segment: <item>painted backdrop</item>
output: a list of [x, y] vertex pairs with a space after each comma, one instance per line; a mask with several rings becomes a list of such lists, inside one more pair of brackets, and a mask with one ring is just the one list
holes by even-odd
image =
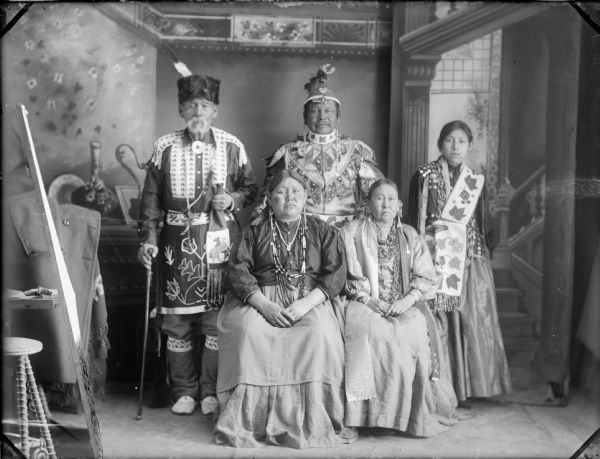
[[[63, 174], [74, 174], [86, 181], [90, 178], [90, 142], [100, 142], [100, 177], [110, 189], [115, 185], [136, 185], [135, 181], [115, 159], [115, 148], [122, 143], [129, 144], [138, 154], [141, 162], [149, 158], [154, 138], [156, 104], [155, 87], [156, 50], [87, 4], [55, 4], [39, 3], [34, 5], [2, 39], [2, 101], [4, 114], [9, 116], [16, 103], [23, 103], [29, 112], [29, 120], [46, 188], [57, 177]], [[145, 172], [137, 168], [132, 153], [128, 151], [124, 159], [134, 170], [136, 177], [143, 183]]]

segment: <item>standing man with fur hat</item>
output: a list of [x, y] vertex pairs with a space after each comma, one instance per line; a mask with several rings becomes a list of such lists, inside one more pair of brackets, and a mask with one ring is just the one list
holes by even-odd
[[[216, 318], [224, 299], [225, 267], [229, 257], [229, 248], [240, 229], [234, 213], [254, 201], [257, 191], [253, 171], [242, 142], [232, 134], [211, 126], [218, 113], [220, 81], [211, 77], [192, 74], [186, 68], [186, 75], [177, 80], [179, 113], [186, 125], [185, 129], [175, 131], [161, 137], [155, 142], [141, 199], [140, 246], [137, 259], [149, 270], [155, 257], [158, 283], [156, 306], [162, 333], [167, 335], [167, 359], [169, 367], [172, 397], [175, 401], [171, 409], [174, 414], [191, 414], [200, 400], [202, 414], [214, 413], [218, 407], [216, 392], [218, 343], [217, 339]], [[193, 334], [198, 328], [206, 337], [200, 372], [198, 368]]]
[[303, 104], [303, 114], [306, 132], [295, 141], [282, 145], [271, 158], [267, 159], [267, 179], [282, 169], [295, 169], [303, 179], [309, 191], [309, 195], [306, 205], [306, 212], [338, 226], [362, 212], [370, 185], [377, 179], [383, 176], [376, 166], [373, 150], [362, 141], [340, 136], [337, 129], [340, 117], [340, 102], [326, 85], [328, 78], [336, 69], [327, 64], [321, 67], [305, 86], [308, 95]]

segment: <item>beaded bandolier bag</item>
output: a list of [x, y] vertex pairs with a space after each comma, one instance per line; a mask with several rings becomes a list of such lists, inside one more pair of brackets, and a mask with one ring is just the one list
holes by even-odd
[[[206, 279], [206, 298], [208, 303], [214, 305], [222, 305], [224, 298], [223, 281], [224, 271], [229, 259], [231, 242], [235, 237], [228, 227], [225, 211], [215, 210], [209, 205], [215, 195], [225, 193], [223, 184], [218, 182], [215, 186], [215, 174], [211, 169], [207, 175], [206, 185], [199, 199], [201, 213], [208, 215], [208, 226], [205, 237]], [[190, 235], [193, 216], [191, 209], [191, 204], [188, 204], [186, 234]], [[234, 224], [231, 229], [235, 230], [236, 226]]]
[[[460, 173], [453, 186], [450, 179], [447, 161], [442, 156], [436, 161], [422, 166], [417, 170], [425, 180], [421, 193], [419, 215], [419, 233], [425, 235], [425, 239], [430, 250], [440, 282], [435, 300], [430, 300], [431, 308], [449, 311], [460, 309], [464, 276], [472, 255], [472, 240], [475, 233], [474, 213], [484, 186], [484, 176], [474, 172], [464, 164], [461, 165]], [[427, 215], [428, 205], [432, 200], [436, 202], [437, 212]]]

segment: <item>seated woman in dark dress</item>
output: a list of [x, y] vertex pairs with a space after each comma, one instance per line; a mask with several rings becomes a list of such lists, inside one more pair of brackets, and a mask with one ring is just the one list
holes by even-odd
[[342, 428], [344, 408], [343, 374], [344, 350], [341, 330], [330, 299], [339, 294], [346, 280], [346, 266], [342, 243], [335, 229], [319, 219], [304, 215], [303, 210], [307, 196], [302, 180], [296, 177], [294, 172], [283, 170], [273, 176], [268, 184], [269, 204], [260, 218], [245, 228], [239, 240], [233, 247], [229, 263], [230, 293], [218, 317], [219, 365], [217, 389], [221, 413], [215, 428], [216, 443], [240, 447], [259, 446], [259, 441], [296, 448], [334, 446], [337, 432]]

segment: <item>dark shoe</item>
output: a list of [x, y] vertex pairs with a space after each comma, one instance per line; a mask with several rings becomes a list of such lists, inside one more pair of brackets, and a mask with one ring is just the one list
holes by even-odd
[[353, 442], [358, 439], [358, 432], [356, 427], [349, 427], [343, 426], [340, 432], [336, 434], [336, 443], [341, 444], [349, 444]]
[[468, 410], [472, 408], [472, 405], [465, 400], [466, 401], [459, 401], [458, 404], [458, 408], [464, 409]]
[[459, 421], [463, 421], [475, 417], [475, 413], [472, 410], [463, 408], [460, 407], [456, 409], [454, 416], [454, 418], [458, 420]]

